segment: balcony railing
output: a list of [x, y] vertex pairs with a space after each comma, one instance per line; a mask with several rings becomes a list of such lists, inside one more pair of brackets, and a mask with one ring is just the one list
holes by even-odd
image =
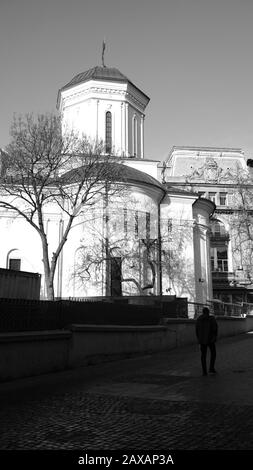
[[210, 236], [210, 240], [213, 241], [228, 241], [229, 239], [229, 234], [227, 233], [223, 233], [217, 232], [213, 233], [213, 231]]
[[229, 283], [233, 281], [235, 281], [235, 273], [233, 272], [224, 271], [220, 270], [212, 270], [212, 279], [214, 284], [221, 283]]

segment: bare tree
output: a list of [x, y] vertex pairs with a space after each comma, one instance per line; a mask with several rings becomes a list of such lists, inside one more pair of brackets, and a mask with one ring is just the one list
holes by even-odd
[[[223, 175], [224, 170], [217, 167], [217, 181], [221, 184], [228, 185], [228, 206], [221, 210], [220, 207], [214, 217], [220, 218], [219, 214], [222, 210], [222, 222], [226, 222], [229, 227], [229, 234], [233, 264], [233, 269], [237, 272], [236, 276], [240, 284], [251, 284], [253, 281], [253, 195], [253, 182], [251, 173], [247, 168], [237, 165], [225, 172], [225, 179]], [[186, 180], [189, 185], [187, 189], [197, 192], [198, 188], [191, 175]]]
[[[143, 295], [146, 290], [154, 290], [157, 276], [158, 253], [157, 246], [158, 240], [149, 238], [137, 238], [135, 232], [124, 233], [124, 226], [121, 231], [118, 227], [114, 229], [114, 223], [119, 224], [119, 220], [123, 218], [124, 207], [121, 207], [110, 211], [108, 216], [101, 213], [94, 214], [86, 223], [86, 236], [81, 242], [76, 254], [75, 266], [72, 277], [78, 286], [86, 286], [90, 283], [111, 295], [113, 281], [111, 278], [112, 270], [116, 270], [120, 288], [119, 290], [126, 295], [136, 294]], [[117, 288], [114, 288], [114, 295], [121, 295], [121, 292], [116, 294]], [[131, 205], [128, 200], [128, 212]], [[136, 212], [133, 208], [132, 211], [133, 217]]]
[[233, 177], [235, 187], [231, 199], [232, 213], [229, 220], [231, 233], [232, 249], [235, 264], [242, 269], [244, 274], [243, 277], [246, 283], [253, 283], [253, 183], [252, 178], [249, 172], [238, 167], [235, 171]]
[[[109, 216], [102, 221], [104, 215], [98, 212], [91, 214], [86, 223], [86, 234], [78, 248], [72, 277], [76, 285], [86, 288], [89, 284], [92, 290], [100, 289], [101, 294], [106, 291], [109, 295], [110, 288], [106, 285], [112, 283], [111, 271], [114, 267], [124, 295], [130, 295], [135, 294], [142, 295], [146, 293], [155, 294], [156, 287], [161, 289], [159, 275], [161, 269], [164, 281], [164, 293], [175, 293], [179, 295], [188, 294], [193, 297], [195, 282], [192, 268], [186, 255], [187, 249], [192, 237], [192, 222], [182, 219], [167, 219], [161, 220], [161, 235], [154, 238], [156, 231], [150, 234], [148, 230], [136, 232], [137, 212], [134, 206], [135, 201], [128, 198], [128, 213], [131, 213], [132, 225], [128, 232], [124, 234], [124, 202], [113, 214], [113, 210], [109, 211]], [[152, 206], [145, 205], [149, 212], [138, 211], [139, 218], [145, 219], [146, 215], [152, 213]], [[121, 218], [121, 227], [117, 224]], [[156, 222], [152, 218], [152, 225]], [[105, 222], [107, 227], [104, 231]]]
[[[41, 239], [47, 299], [54, 299], [54, 277], [59, 256], [66, 242], [76, 216], [88, 206], [94, 204], [106, 194], [108, 199], [117, 189], [120, 176], [120, 167], [110, 155], [105, 155], [103, 143], [92, 143], [85, 137], [79, 138], [72, 132], [62, 134], [60, 117], [51, 114], [34, 116], [30, 114], [14, 118], [11, 130], [11, 142], [4, 153], [0, 182], [0, 207], [9, 211], [14, 215], [22, 217], [35, 229]], [[45, 215], [54, 207], [64, 222], [62, 234], [54, 252], [50, 256], [48, 236], [45, 225]]]
[[[194, 295], [195, 289], [195, 280], [193, 267], [187, 256], [188, 247], [192, 242], [192, 222], [182, 218], [177, 219], [175, 218], [162, 221], [161, 252], [161, 267], [164, 279], [167, 283], [167, 288], [164, 281], [164, 291], [170, 294], [176, 294], [177, 296], [188, 295], [191, 299]], [[165, 228], [167, 224], [167, 229]]]

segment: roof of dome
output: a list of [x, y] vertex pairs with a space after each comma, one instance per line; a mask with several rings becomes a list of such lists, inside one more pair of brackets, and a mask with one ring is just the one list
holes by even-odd
[[163, 190], [163, 192], [165, 188], [163, 186], [160, 182], [150, 175], [144, 172], [123, 164], [119, 164], [121, 167], [122, 175], [122, 179], [131, 182], [143, 183], [155, 186]]
[[112, 80], [124, 82], [128, 82], [129, 80], [126, 76], [122, 74], [119, 70], [115, 68], [111, 68], [100, 66], [96, 66], [84, 72], [82, 72], [78, 74], [68, 83], [63, 87], [64, 89], [80, 83], [82, 83], [91, 80]]
[[[124, 164], [120, 163], [113, 162], [106, 165], [111, 166], [112, 170], [112, 174], [117, 175], [117, 180], [123, 182], [152, 185], [164, 191], [166, 190], [161, 183], [157, 180], [148, 174]], [[85, 172], [85, 166], [79, 167], [71, 170], [63, 175], [62, 174], [62, 179], [67, 183], [73, 183], [78, 182], [83, 170]], [[99, 163], [96, 164], [99, 165]]]
[[[82, 72], [73, 77], [72, 80], [62, 87], [59, 91], [63, 91], [64, 90], [85, 82], [92, 80], [102, 80], [130, 83], [138, 90], [140, 89], [134, 85], [130, 80], [117, 69], [104, 66], [96, 66], [84, 72]], [[150, 98], [146, 95], [140, 90], [148, 99]]]

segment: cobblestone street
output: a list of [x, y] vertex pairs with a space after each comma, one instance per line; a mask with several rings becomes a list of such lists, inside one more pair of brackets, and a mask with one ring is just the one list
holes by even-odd
[[169, 351], [164, 353], [128, 358], [113, 362], [90, 366], [70, 371], [14, 381], [0, 385], [1, 410], [0, 415], [1, 430], [0, 441], [0, 449], [18, 450], [23, 449], [63, 450], [90, 449], [96, 450], [139, 449], [166, 450], [253, 450], [253, 334], [247, 334], [220, 340], [217, 344], [217, 376], [201, 377], [200, 356], [197, 345]]

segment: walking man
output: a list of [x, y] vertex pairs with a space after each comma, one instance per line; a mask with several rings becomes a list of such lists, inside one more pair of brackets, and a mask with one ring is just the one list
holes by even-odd
[[215, 343], [217, 338], [218, 330], [218, 326], [215, 317], [209, 313], [209, 308], [204, 306], [202, 315], [199, 316], [196, 321], [196, 334], [198, 341], [200, 345], [202, 370], [204, 376], [208, 375], [207, 374], [207, 362], [206, 364], [207, 356], [207, 351], [209, 347], [210, 353], [210, 362], [209, 373], [216, 373], [215, 367], [216, 353], [216, 347]]

